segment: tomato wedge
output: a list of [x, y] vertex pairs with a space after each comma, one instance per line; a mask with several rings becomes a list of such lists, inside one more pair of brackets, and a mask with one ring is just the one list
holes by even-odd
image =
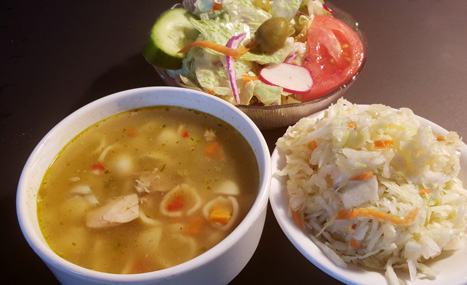
[[308, 31], [307, 48], [308, 55], [303, 65], [311, 71], [314, 84], [312, 89], [308, 93], [301, 95], [301, 101], [309, 101], [320, 97], [335, 89], [349, 80], [358, 70], [362, 64], [364, 59], [363, 46], [358, 36], [350, 27], [340, 20], [330, 16], [316, 15], [313, 20]]

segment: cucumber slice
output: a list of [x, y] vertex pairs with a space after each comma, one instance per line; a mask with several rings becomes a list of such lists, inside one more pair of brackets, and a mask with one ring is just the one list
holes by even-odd
[[196, 40], [199, 33], [190, 22], [188, 18], [195, 18], [190, 12], [182, 8], [175, 8], [168, 11], [161, 15], [152, 28], [149, 37], [143, 50], [143, 55], [149, 63], [162, 68], [171, 69], [180, 69], [182, 65], [182, 60], [185, 56], [185, 54], [177, 52], [188, 44]]

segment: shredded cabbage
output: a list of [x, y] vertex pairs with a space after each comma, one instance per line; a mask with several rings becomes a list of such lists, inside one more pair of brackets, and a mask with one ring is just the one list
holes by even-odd
[[364, 109], [342, 98], [326, 110], [322, 119], [304, 118], [288, 129], [285, 135], [277, 141], [277, 147], [285, 153], [286, 164], [277, 174], [287, 176], [287, 187], [290, 209], [300, 212], [305, 227], [313, 240], [317, 240], [320, 247], [338, 266], [345, 262], [385, 271], [385, 276], [389, 284], [399, 284], [397, 272], [402, 269], [408, 271], [412, 281], [421, 276], [432, 277], [429, 267], [423, 262], [439, 255], [444, 250], [458, 249], [464, 241], [467, 225], [467, 191], [458, 178], [460, 167], [460, 148], [465, 146], [455, 131], [444, 135], [434, 134], [430, 127], [421, 123], [408, 107], [397, 110], [383, 105], [371, 105]]

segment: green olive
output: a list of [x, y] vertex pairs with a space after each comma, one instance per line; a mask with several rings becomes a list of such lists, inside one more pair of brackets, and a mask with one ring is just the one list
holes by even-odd
[[261, 24], [255, 33], [255, 45], [260, 51], [268, 53], [272, 53], [283, 47], [286, 39], [289, 34], [289, 24], [286, 18], [280, 17], [275, 17], [267, 20]]

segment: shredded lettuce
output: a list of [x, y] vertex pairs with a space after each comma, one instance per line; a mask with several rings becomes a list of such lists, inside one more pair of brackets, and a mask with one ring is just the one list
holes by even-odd
[[[311, 22], [313, 15], [326, 13], [322, 3], [318, 0], [278, 0], [270, 1], [268, 8], [256, 6], [253, 0], [224, 0], [215, 5], [215, 0], [183, 0], [183, 6], [195, 15], [190, 21], [199, 32], [198, 41], [207, 41], [222, 45], [226, 45], [232, 37], [245, 33], [246, 36], [242, 43], [242, 47], [251, 44], [256, 31], [261, 24], [272, 17], [284, 17], [290, 21], [290, 34], [283, 47], [271, 54], [250, 50], [235, 59], [235, 68], [240, 104], [249, 106], [253, 102], [267, 105], [279, 105], [299, 102], [292, 97], [280, 87], [265, 84], [257, 80], [250, 82], [242, 80], [242, 75], [247, 74], [253, 77], [258, 77], [261, 67], [270, 64], [278, 64], [286, 61], [290, 63], [301, 65], [306, 55], [306, 42], [308, 26]], [[211, 93], [235, 104], [226, 66], [225, 55], [207, 48], [193, 47], [186, 52], [187, 56], [183, 60], [182, 69], [168, 73], [187, 87]]]
[[273, 17], [282, 17], [287, 19], [290, 20], [294, 17], [299, 9], [302, 2], [302, 0], [274, 0], [273, 3], [271, 10], [271, 13]]
[[296, 103], [301, 102], [296, 100], [280, 87], [265, 84], [257, 80], [250, 82], [241, 80], [244, 74], [259, 78], [259, 71], [266, 65], [286, 62], [301, 65], [305, 59], [307, 50], [306, 43], [308, 30], [314, 15], [331, 15], [324, 5], [324, 1], [316, 0], [271, 0], [268, 5], [261, 7], [257, 6], [253, 0], [225, 0], [221, 1], [207, 0], [184, 0], [182, 6], [197, 16], [189, 19], [195, 29], [199, 31], [198, 41], [207, 41], [225, 46], [232, 37], [245, 33], [247, 37], [241, 42], [242, 47], [254, 44], [255, 32], [261, 24], [272, 17], [283, 17], [289, 20], [289, 28], [290, 34], [281, 48], [273, 53], [264, 53], [250, 49], [235, 59], [235, 72], [236, 84], [230, 84], [226, 64], [225, 55], [208, 48], [193, 47], [187, 51], [180, 70], [168, 72], [169, 76], [182, 83], [187, 87], [208, 92], [234, 104], [238, 104], [233, 98], [232, 86], [237, 86], [236, 93], [239, 97], [241, 105], [262, 104], [266, 106]]
[[[226, 45], [230, 38], [241, 33], [249, 33], [249, 28], [247, 24], [237, 22], [231, 23], [220, 22], [213, 20], [198, 20], [189, 18], [190, 21], [196, 29], [200, 32], [202, 36], [201, 40], [213, 42], [222, 45]], [[204, 50], [207, 52], [215, 53], [215, 52], [209, 49]], [[217, 54], [222, 55], [218, 53]]]
[[262, 103], [266, 106], [272, 105], [276, 105], [280, 104], [282, 88], [266, 84], [260, 81], [256, 81], [256, 85], [254, 87], [254, 93]]
[[253, 25], [256, 26], [260, 24], [270, 18], [271, 18], [271, 14], [270, 14], [262, 9], [257, 7], [249, 0], [224, 0], [222, 3], [223, 8], [230, 16], [232, 22], [241, 22], [249, 24], [254, 23]]

